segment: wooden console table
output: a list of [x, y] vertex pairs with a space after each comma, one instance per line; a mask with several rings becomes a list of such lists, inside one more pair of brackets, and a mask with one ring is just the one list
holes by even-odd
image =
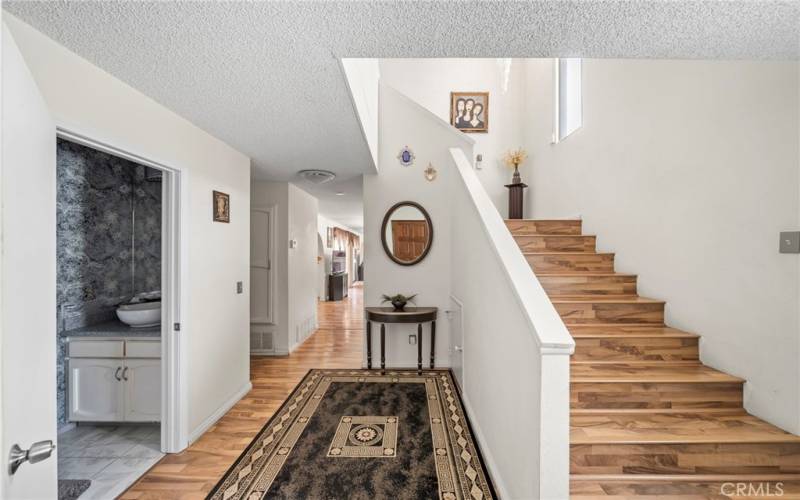
[[422, 371], [422, 323], [431, 322], [431, 328], [430, 369], [434, 368], [435, 360], [435, 333], [438, 308], [434, 307], [408, 307], [403, 311], [395, 311], [393, 307], [365, 307], [365, 313], [367, 324], [367, 359], [368, 369], [372, 369], [372, 341], [371, 322], [381, 323], [380, 333], [381, 341], [381, 370], [385, 370], [385, 327], [387, 323], [417, 324], [418, 371]]

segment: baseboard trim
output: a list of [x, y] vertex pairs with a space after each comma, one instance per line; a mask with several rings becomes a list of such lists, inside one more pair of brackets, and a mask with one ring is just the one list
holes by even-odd
[[484, 435], [476, 418], [468, 399], [462, 390], [460, 393], [464, 408], [472, 430], [478, 443], [481, 455], [485, 464], [493, 485], [500, 499], [501, 498], [512, 498], [507, 488], [499, 476], [494, 471], [499, 470], [486, 442]]
[[250, 380], [208, 417], [194, 430], [189, 434], [189, 443], [190, 445], [198, 439], [223, 416], [240, 400], [252, 389], [252, 382]]

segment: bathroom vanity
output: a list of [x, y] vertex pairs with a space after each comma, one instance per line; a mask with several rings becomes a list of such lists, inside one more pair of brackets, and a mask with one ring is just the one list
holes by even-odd
[[117, 321], [65, 333], [67, 376], [67, 420], [73, 422], [158, 422], [161, 417], [161, 354], [160, 327], [137, 329], [127, 327]]

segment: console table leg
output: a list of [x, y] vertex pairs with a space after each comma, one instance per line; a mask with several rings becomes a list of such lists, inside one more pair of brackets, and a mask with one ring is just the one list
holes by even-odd
[[372, 338], [371, 325], [371, 321], [367, 320], [366, 328], [367, 358], [367, 368], [370, 369], [372, 368]]
[[435, 320], [431, 322], [431, 338], [430, 361], [430, 368], [433, 369], [435, 360], [435, 348], [436, 322]]
[[385, 324], [381, 322], [381, 330], [380, 334], [381, 338], [381, 368], [382, 372], [385, 371]]
[[418, 336], [417, 340], [418, 352], [418, 374], [421, 374], [422, 368], [422, 353], [423, 331], [421, 322], [418, 326]]

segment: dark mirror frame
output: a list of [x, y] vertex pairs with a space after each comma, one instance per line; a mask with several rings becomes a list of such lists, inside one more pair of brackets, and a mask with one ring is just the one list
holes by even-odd
[[[381, 239], [384, 250], [388, 257], [394, 262], [400, 265], [409, 266], [417, 264], [423, 260], [429, 252], [433, 243], [434, 231], [431, 219], [427, 211], [418, 203], [411, 201], [401, 201], [392, 206], [385, 214], [381, 227]], [[419, 210], [424, 216], [429, 229], [429, 235], [427, 244], [421, 255], [412, 261], [403, 261], [396, 258], [391, 251], [386, 240], [386, 229], [389, 222], [394, 211], [403, 206], [410, 206]]]

